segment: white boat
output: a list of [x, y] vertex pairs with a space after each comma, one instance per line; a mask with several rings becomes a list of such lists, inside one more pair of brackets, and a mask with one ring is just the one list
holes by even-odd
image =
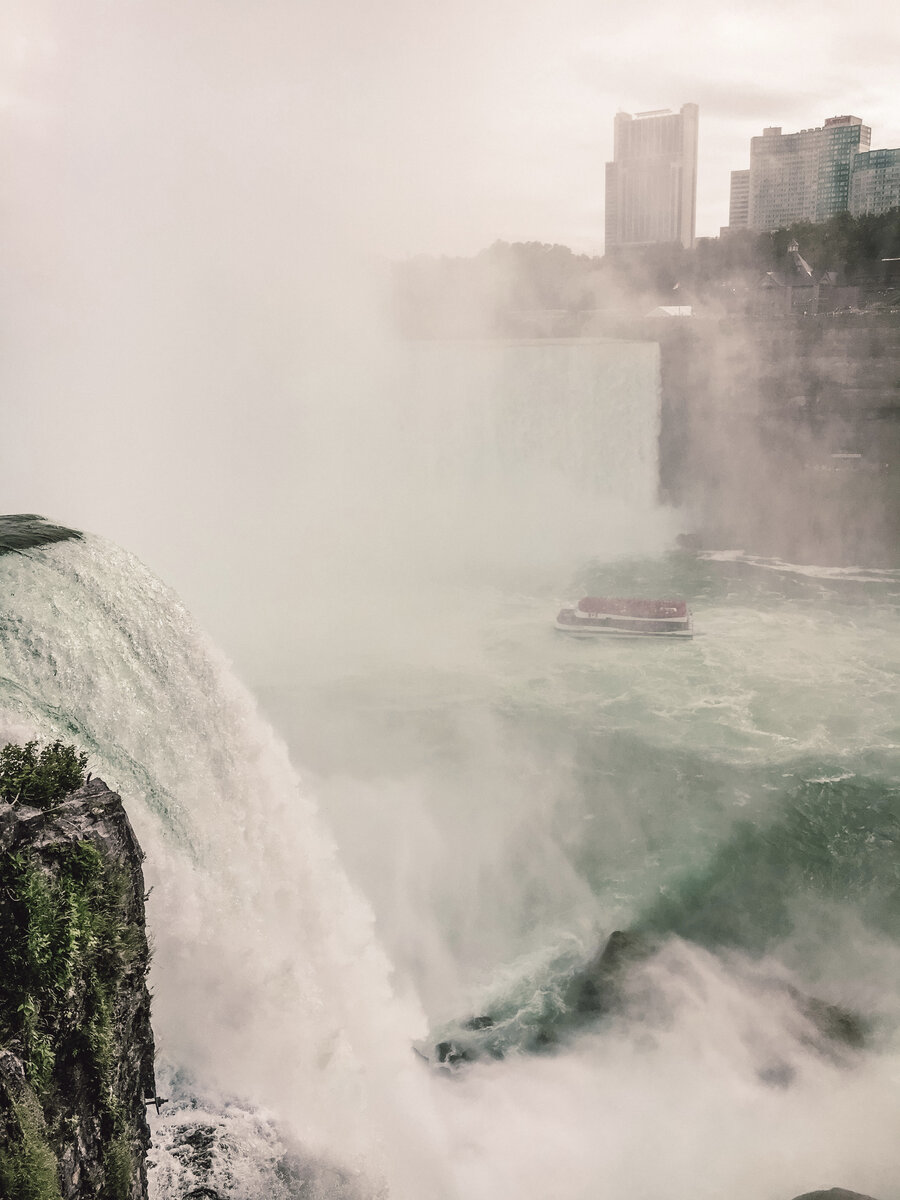
[[576, 607], [562, 607], [556, 619], [554, 628], [574, 636], [644, 637], [693, 638], [693, 616], [683, 600], [593, 597], [581, 598]]

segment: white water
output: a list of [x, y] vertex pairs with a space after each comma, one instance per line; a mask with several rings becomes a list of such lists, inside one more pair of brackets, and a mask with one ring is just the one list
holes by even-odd
[[[897, 614], [882, 592], [854, 608], [838, 593], [792, 598], [690, 575], [701, 638], [691, 645], [586, 646], [556, 637], [549, 622], [561, 593], [587, 579], [615, 579], [629, 592], [632, 567], [614, 562], [630, 544], [649, 557], [652, 578], [669, 522], [653, 508], [656, 397], [644, 351], [548, 348], [422, 347], [400, 372], [404, 385], [371, 409], [310, 405], [299, 478], [286, 488], [284, 555], [297, 580], [291, 624], [255, 636], [280, 647], [280, 663], [259, 654], [262, 691], [306, 776], [300, 784], [284, 746], [174, 596], [128, 555], [95, 538], [1, 558], [0, 699], [6, 729], [72, 737], [90, 751], [92, 769], [121, 791], [147, 855], [155, 1023], [165, 1091], [200, 1100], [156, 1125], [154, 1196], [169, 1200], [191, 1183], [172, 1152], [170, 1125], [222, 1123], [230, 1140], [215, 1183], [248, 1200], [289, 1195], [269, 1170], [291, 1144], [324, 1166], [299, 1196], [371, 1196], [385, 1186], [393, 1200], [585, 1200], [596, 1197], [770, 1200], [834, 1183], [895, 1200], [900, 1168], [893, 1115], [900, 1065], [895, 1039], [900, 953], [851, 903], [796, 894], [797, 924], [759, 956], [718, 954], [674, 940], [639, 976], [630, 1016], [578, 1035], [553, 1056], [516, 1055], [447, 1077], [412, 1055], [443, 1022], [506, 1003], [523, 1015], [542, 1004], [612, 928], [629, 924], [685, 870], [701, 870], [746, 815], [763, 823], [782, 786], [887, 774], [896, 764]], [[772, 974], [879, 1017], [879, 1041], [866, 1055], [817, 1052], [795, 1008], [765, 990]], [[769, 1087], [758, 1073], [788, 1063], [791, 1087]]]
[[[365, 899], [349, 884], [308, 790], [301, 787], [283, 746], [175, 597], [127, 553], [93, 538], [0, 559], [0, 569], [11, 581], [4, 606], [0, 694], [8, 735], [70, 736], [90, 751], [92, 769], [122, 793], [145, 852], [153, 953], [154, 1022], [165, 1089], [200, 1096], [202, 1115], [237, 1101], [232, 1117], [249, 1147], [228, 1170], [264, 1195], [272, 1180], [252, 1183], [259, 1164], [271, 1158], [271, 1130], [255, 1125], [248, 1108], [278, 1122], [304, 1149], [400, 1196], [452, 1194], [451, 1173], [429, 1120], [428, 1076], [410, 1049], [428, 1031], [410, 980], [397, 993]], [[653, 354], [641, 347], [623, 368], [606, 347], [525, 347], [452, 351], [421, 349], [390, 376], [391, 403], [353, 415], [323, 403], [309, 410], [300, 493], [311, 517], [332, 532], [328, 561], [341, 562], [358, 587], [377, 567], [380, 598], [402, 558], [408, 575], [423, 572], [409, 552], [435, 544], [442, 558], [451, 524], [490, 514], [499, 468], [512, 482], [499, 526], [476, 529], [475, 556], [492, 556], [512, 529], [521, 541], [509, 548], [514, 564], [528, 554], [522, 535], [545, 503], [544, 549], [566, 525], [559, 497], [583, 495], [591, 463], [605, 460], [617, 478], [598, 492], [608, 499], [624, 487], [621, 459], [603, 453], [603, 423], [577, 430], [578, 412], [595, 421], [599, 379], [607, 375], [604, 420], [622, 428], [621, 443], [646, 464], [628, 498], [640, 513], [650, 511], [656, 417]], [[343, 587], [332, 599], [313, 585], [298, 599], [319, 614], [358, 608]], [[179, 1168], [157, 1132], [158, 1192], [176, 1188]], [[559, 422], [548, 422], [541, 403], [559, 373], [563, 390], [553, 398]], [[594, 528], [597, 517], [574, 514], [574, 529]], [[635, 383], [650, 399], [629, 409]], [[335, 517], [334, 502], [343, 496], [355, 506]], [[482, 445], [480, 462], [465, 454], [471, 444]], [[299, 635], [315, 640], [315, 616]], [[576, 478], [566, 476], [570, 459], [579, 464]]]
[[346, 880], [311, 799], [301, 789], [283, 746], [256, 714], [254, 704], [172, 594], [126, 553], [94, 539], [0, 559], [0, 570], [16, 579], [6, 590], [1, 676], [6, 725], [48, 736], [69, 735], [89, 751], [92, 769], [122, 793], [147, 858], [145, 875], [152, 892], [148, 913], [155, 958], [151, 978], [154, 1026], [164, 1074], [174, 1068], [205, 1104], [234, 1099], [271, 1114], [302, 1135], [303, 1146], [313, 1153], [340, 1153], [342, 1165], [402, 1179], [405, 1159], [391, 1151], [394, 1107], [409, 1108], [419, 1084], [408, 1047], [411, 1029], [425, 1032], [415, 1007], [392, 994], [387, 963], [373, 938], [371, 911]]

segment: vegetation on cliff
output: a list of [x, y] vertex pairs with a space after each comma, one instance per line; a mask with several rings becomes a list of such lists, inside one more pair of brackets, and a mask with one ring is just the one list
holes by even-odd
[[[140, 853], [118, 798], [98, 781], [56, 805], [83, 781], [86, 755], [57, 741], [39, 754], [35, 743], [0, 749], [0, 794], [9, 805], [4, 815], [0, 804], [0, 1052], [18, 1065], [22, 1080], [11, 1086], [0, 1070], [0, 1194], [7, 1200], [49, 1200], [91, 1194], [101, 1200], [130, 1200], [143, 1194], [144, 1094], [153, 1092], [149, 1004], [145, 981], [149, 958], [144, 927]], [[145, 1044], [132, 1045], [139, 1032]]]
[[10, 743], [0, 749], [0, 799], [10, 803], [22, 802], [35, 807], [46, 808], [84, 784], [87, 754], [58, 740], [38, 751], [38, 742], [30, 741], [22, 745]]
[[535, 242], [511, 244], [499, 241], [471, 258], [418, 257], [395, 265], [392, 283], [395, 319], [400, 332], [412, 337], [583, 333], [588, 314], [613, 311], [640, 317], [655, 305], [693, 304], [717, 314], [733, 301], [735, 290], [750, 289], [783, 264], [789, 244], [796, 238], [805, 258], [816, 271], [834, 271], [842, 284], [881, 287], [888, 273], [883, 260], [900, 258], [900, 212], [899, 208], [883, 215], [854, 218], [844, 212], [821, 224], [802, 223], [771, 233], [739, 231], [717, 238], [700, 238], [691, 250], [676, 244], [617, 249], [602, 257], [576, 253], [564, 246]]

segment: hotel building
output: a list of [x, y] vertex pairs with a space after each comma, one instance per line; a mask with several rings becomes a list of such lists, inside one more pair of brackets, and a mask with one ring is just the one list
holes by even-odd
[[634, 114], [617, 112], [614, 127], [614, 161], [606, 163], [606, 199], [605, 232], [606, 248], [672, 243], [679, 243], [686, 248], [693, 246], [695, 234], [698, 131], [698, 105], [685, 103], [677, 114], [667, 109]]
[[878, 215], [900, 207], [900, 149], [885, 149], [858, 153], [854, 159], [850, 185], [849, 210], [852, 216]]
[[748, 228], [749, 216], [750, 170], [731, 171], [729, 214], [729, 220], [728, 231]]
[[837, 213], [848, 210], [852, 164], [857, 152], [869, 149], [871, 131], [857, 116], [840, 116], [827, 119], [823, 126], [783, 135], [780, 126], [764, 129], [762, 136], [751, 138], [749, 180], [748, 227], [757, 231], [770, 231], [802, 221], [820, 222]]

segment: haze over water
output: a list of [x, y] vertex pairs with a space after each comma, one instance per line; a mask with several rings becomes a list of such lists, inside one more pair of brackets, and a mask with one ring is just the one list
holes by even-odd
[[[248, 1200], [289, 1200], [291, 1183], [274, 1170], [287, 1148], [316, 1166], [293, 1195], [408, 1200], [779, 1199], [832, 1184], [898, 1200], [898, 862], [897, 573], [748, 561], [733, 545], [701, 558], [674, 549], [688, 516], [657, 506], [658, 356], [647, 343], [396, 345], [387, 334], [370, 234], [420, 218], [427, 199], [399, 131], [418, 127], [416, 95], [375, 86], [403, 46], [380, 9], [320, 22], [310, 6], [203, 8], [157, 5], [29, 6], [6, 129], [16, 169], [5, 174], [2, 510], [41, 513], [98, 536], [0, 558], [0, 733], [74, 738], [89, 749], [92, 769], [120, 789], [146, 851], [161, 1078], [173, 1101], [155, 1130], [153, 1197], [170, 1200], [201, 1184], [173, 1153], [180, 1121], [223, 1131], [212, 1184]], [[559, 603], [585, 593], [687, 597], [699, 636], [688, 644], [573, 643], [551, 629]], [[553, 1053], [531, 1053], [533, 1031], [558, 1019], [567, 984], [614, 929], [651, 929], [662, 949], [636, 973], [620, 1014], [565, 1032]], [[489, 1011], [502, 1057], [445, 1072], [418, 1057]], [[427, 120], [413, 143], [440, 158], [463, 105], [478, 93], [414, 61], [421, 88], [441, 94], [444, 140]], [[784, 987], [861, 1014], [865, 1048], [827, 1044]], [[499, 62], [515, 14], [462, 8], [448, 24], [461, 52], [486, 21]], [[465, 121], [486, 131], [479, 161], [493, 164], [489, 126], [472, 107]]]
[[[6, 611], [0, 643], [4, 729], [74, 737], [90, 749], [95, 769], [122, 791], [146, 851], [161, 1080], [173, 1103], [154, 1129], [153, 1196], [166, 1200], [201, 1182], [176, 1154], [180, 1127], [218, 1130], [213, 1185], [253, 1199], [293, 1195], [275, 1165], [287, 1148], [300, 1150], [307, 1195], [483, 1198], [605, 1195], [783, 1197], [835, 1183], [891, 1200], [899, 1176], [892, 1115], [898, 1062], [897, 573], [751, 562], [737, 552], [699, 557], [671, 549], [677, 522], [653, 501], [658, 402], [653, 351], [639, 345], [414, 346], [381, 400], [377, 424], [337, 422], [331, 403], [316, 413], [314, 471], [294, 481], [298, 511], [315, 498], [302, 539], [284, 537], [287, 562], [301, 545], [311, 568], [295, 589], [291, 619], [254, 637], [282, 654], [257, 657], [253, 682], [297, 766], [177, 601], [130, 558], [95, 538], [2, 557]], [[692, 643], [574, 643], [551, 628], [560, 600], [585, 593], [688, 596], [699, 634]], [[565, 1027], [565, 987], [615, 928], [653, 930], [662, 947], [629, 981], [626, 1006], [611, 1018]], [[482, 1012], [493, 1014], [492, 1056], [451, 1073], [419, 1058]], [[792, 996], [809, 996], [860, 1014], [867, 1031], [863, 1049], [824, 1038]], [[533, 1053], [534, 1032], [563, 1021], [553, 1052]], [[352, 479], [354, 505], [338, 503]]]
[[[303, 669], [260, 690], [331, 823], [347, 869], [371, 902], [402, 993], [414, 989], [431, 1031], [418, 1045], [427, 1053], [441, 1037], [464, 1037], [465, 1019], [487, 1011], [500, 1022], [490, 1044], [507, 1055], [502, 1063], [479, 1063], [440, 1083], [436, 1102], [450, 1139], [453, 1184], [463, 1196], [696, 1195], [785, 1196], [833, 1183], [881, 1196], [896, 1195], [897, 1164], [889, 1133], [896, 1060], [898, 933], [894, 866], [898, 829], [896, 682], [898, 574], [783, 565], [728, 552], [699, 558], [672, 550], [675, 519], [646, 502], [654, 476], [652, 419], [642, 445], [617, 440], [617, 408], [584, 391], [555, 416], [609, 414], [592, 444], [596, 472], [574, 495], [539, 492], [557, 538], [542, 542], [534, 507], [518, 506], [491, 565], [473, 522], [430, 540], [413, 518], [397, 521], [396, 538], [414, 537], [401, 566], [334, 600], [334, 622], [323, 616], [315, 641], [297, 649]], [[525, 1052], [537, 1028], [561, 1010], [565, 985], [614, 928], [661, 930], [666, 948], [637, 985], [627, 1014], [583, 1031], [550, 1058]], [[688, 596], [699, 634], [692, 644], [572, 643], [550, 628], [560, 599], [586, 593]], [[824, 1047], [772, 981], [867, 1015], [872, 1039], [865, 1054]], [[496, 449], [477, 498], [485, 514], [501, 513], [517, 472]], [[654, 417], [658, 396], [639, 371], [631, 376], [630, 408]], [[531, 448], [537, 482], [555, 451], [540, 435]], [[618, 370], [636, 363], [633, 347], [605, 348]], [[444, 444], [440, 419], [418, 449]], [[549, 398], [536, 386], [528, 402], [539, 409]], [[458, 364], [484, 351], [455, 347]], [[544, 350], [559, 370], [560, 348]], [[595, 352], [596, 378], [608, 380]]]

